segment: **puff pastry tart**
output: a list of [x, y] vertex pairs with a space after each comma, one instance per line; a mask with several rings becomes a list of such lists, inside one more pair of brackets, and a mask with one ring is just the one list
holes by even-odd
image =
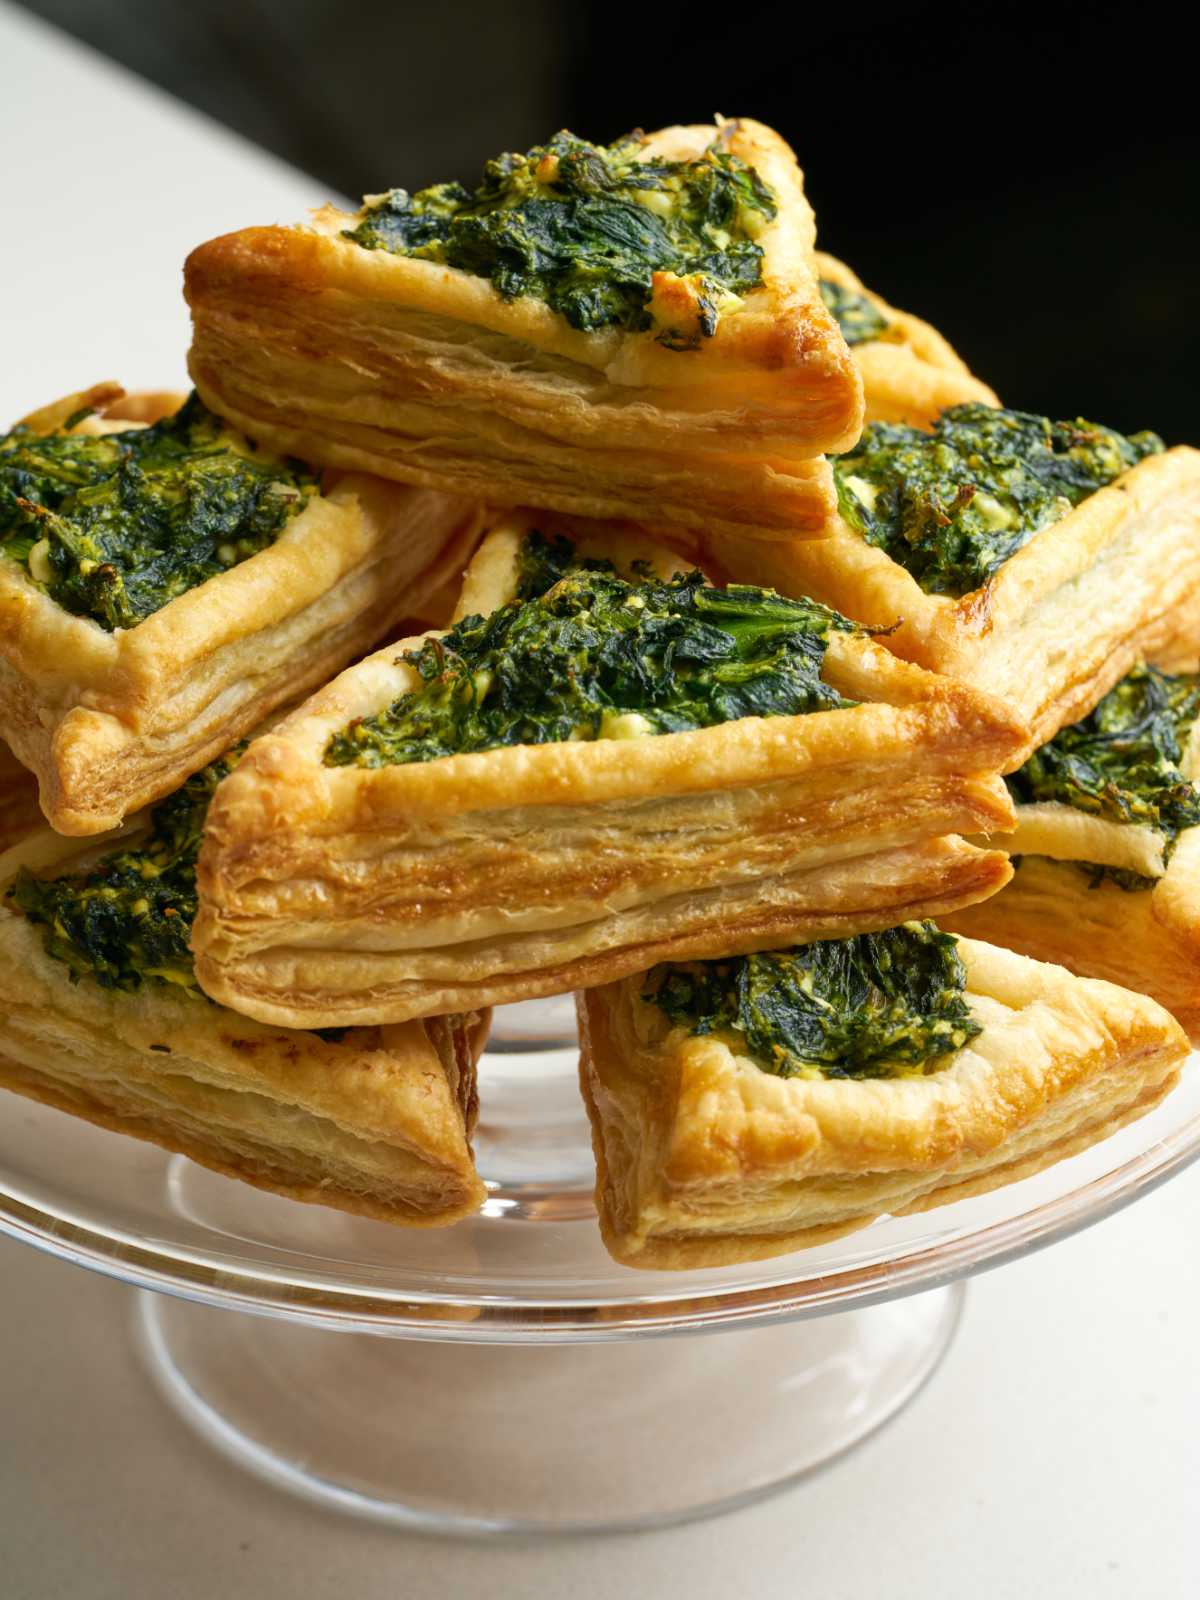
[[886, 646], [908, 660], [990, 691], [1011, 705], [1031, 726], [1031, 749], [1086, 712], [1142, 656], [1156, 657], [1193, 620], [1200, 591], [1200, 452], [1183, 446], [1165, 452], [1154, 434], [1123, 435], [1085, 422], [1064, 423], [978, 404], [946, 410], [929, 432], [881, 422], [869, 425], [856, 449], [835, 461], [840, 508], [827, 539], [779, 545], [747, 540], [708, 542], [709, 560], [728, 576], [819, 599], [867, 625], [886, 630]]
[[194, 863], [203, 811], [228, 758], [194, 776], [177, 793], [105, 839], [68, 840], [41, 825], [0, 857], [0, 1086], [96, 1123], [186, 1155], [214, 1170], [287, 1196], [398, 1223], [446, 1224], [476, 1209], [483, 1197], [468, 1144], [475, 1113], [475, 1066], [487, 1021], [481, 1014], [321, 1035], [264, 1026], [215, 1005], [197, 990], [186, 945], [195, 902]]
[[833, 256], [817, 251], [814, 258], [823, 299], [834, 315], [862, 373], [867, 421], [900, 422], [927, 428], [944, 409], [962, 403], [998, 405], [996, 394], [975, 376], [938, 331], [917, 317], [896, 309], [866, 287], [850, 268]]
[[779, 539], [820, 531], [832, 506], [832, 480], [820, 453], [852, 446], [862, 427], [862, 384], [856, 365], [819, 292], [812, 261], [814, 223], [793, 154], [775, 133], [754, 121], [665, 129], [600, 148], [563, 132], [530, 152], [491, 160], [475, 191], [454, 183], [369, 197], [353, 215], [327, 206], [306, 226], [254, 228], [210, 241], [191, 254], [184, 277], [195, 328], [189, 368], [211, 408], [273, 447], [327, 465], [355, 468], [511, 506], [524, 504], [596, 517], [628, 517], [657, 528], [707, 526]]
[[[200, 859], [201, 908], [194, 939], [200, 984], [221, 1003], [287, 1026], [381, 1022], [554, 993], [643, 969], [656, 958], [760, 948], [790, 937], [854, 931], [992, 892], [1008, 875], [1004, 860], [947, 835], [1008, 825], [1009, 801], [996, 772], [1024, 740], [1024, 729], [995, 701], [900, 663], [825, 608], [749, 589], [713, 590], [698, 572], [661, 576], [678, 564], [670, 554], [592, 529], [581, 544], [529, 535], [528, 519], [490, 532], [467, 576], [468, 615], [448, 634], [405, 640], [352, 668], [255, 744], [215, 798]], [[620, 561], [641, 556], [623, 576], [604, 550]]]
[[309, 691], [410, 615], [442, 621], [428, 612], [478, 537], [480, 513], [465, 501], [356, 474], [332, 475], [322, 488], [306, 467], [263, 452], [191, 398], [124, 395], [117, 385], [102, 385], [37, 412], [0, 439], [0, 733], [38, 777], [46, 816], [64, 834], [96, 834], [169, 791], [280, 705]]
[[1064, 730], [1032, 756], [1008, 781], [1016, 802], [1017, 827], [1008, 845], [1016, 858], [1014, 879], [989, 906], [947, 918], [949, 926], [1039, 958], [1052, 957], [1079, 974], [1118, 981], [1149, 994], [1172, 1011], [1194, 1040], [1200, 1038], [1200, 744], [1195, 733], [1200, 706], [1200, 675], [1171, 675], [1142, 665], [1120, 682], [1083, 721]]
[[1175, 1021], [1151, 999], [974, 941], [955, 940], [929, 924], [912, 923], [886, 932], [719, 962], [669, 966], [579, 995], [582, 1087], [592, 1121], [601, 1230], [611, 1254], [627, 1266], [688, 1269], [763, 1258], [839, 1237], [885, 1214], [906, 1214], [985, 1192], [1027, 1176], [1085, 1148], [1151, 1109], [1174, 1086], [1188, 1043]]

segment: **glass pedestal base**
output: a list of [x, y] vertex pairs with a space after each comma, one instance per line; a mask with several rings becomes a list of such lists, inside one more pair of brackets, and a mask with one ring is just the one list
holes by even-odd
[[963, 1291], [945, 1284], [1049, 1244], [1135, 1200], [1200, 1158], [1200, 1072], [1194, 1068], [1160, 1108], [1095, 1147], [1009, 1187], [912, 1217], [884, 1217], [860, 1231], [790, 1255], [690, 1272], [631, 1271], [608, 1258], [596, 1226], [589, 1131], [578, 1089], [569, 1000], [502, 1008], [480, 1070], [482, 1109], [474, 1146], [489, 1198], [478, 1214], [446, 1229], [400, 1229], [259, 1192], [31, 1101], [0, 1121], [0, 1232], [156, 1293], [141, 1300], [141, 1336], [151, 1367], [181, 1412], [234, 1459], [301, 1495], [400, 1527], [473, 1533], [587, 1530], [654, 1525], [740, 1505], [832, 1460], [890, 1418], [934, 1370], [954, 1331]]
[[536, 1533], [636, 1528], [701, 1516], [749, 1502], [838, 1457], [897, 1413], [936, 1368], [955, 1331], [965, 1290], [956, 1285], [870, 1308], [783, 1325], [671, 1339], [641, 1338], [621, 1343], [498, 1346], [436, 1343], [321, 1330], [148, 1293], [139, 1297], [143, 1344], [153, 1370], [172, 1401], [203, 1434], [244, 1466], [313, 1500], [396, 1526], [468, 1534]]

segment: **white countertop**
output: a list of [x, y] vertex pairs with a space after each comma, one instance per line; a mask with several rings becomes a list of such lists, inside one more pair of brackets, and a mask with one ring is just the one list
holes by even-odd
[[[241, 1473], [188, 1431], [148, 1382], [130, 1339], [134, 1296], [124, 1288], [0, 1240], [0, 1600], [280, 1599], [565, 1596], [597, 1596], [852, 1600], [1042, 1600], [1193, 1600], [1200, 1591], [1200, 1237], [1200, 1171], [1193, 1171], [1106, 1224], [974, 1284], [959, 1338], [930, 1387], [890, 1428], [829, 1471], [738, 1514], [654, 1534], [488, 1546], [393, 1533], [311, 1509]], [[187, 248], [212, 234], [256, 221], [288, 220], [325, 197], [315, 184], [0, 2], [5, 209], [0, 252], [5, 358], [0, 370], [0, 418], [7, 420], [57, 394], [112, 376], [132, 387], [182, 384], [186, 330], [178, 273]]]

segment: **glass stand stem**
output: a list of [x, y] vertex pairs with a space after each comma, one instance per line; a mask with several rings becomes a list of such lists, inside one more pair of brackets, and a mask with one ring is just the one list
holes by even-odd
[[932, 1374], [954, 1335], [965, 1291], [956, 1285], [865, 1309], [764, 1328], [609, 1343], [491, 1345], [442, 1344], [313, 1329], [285, 1319], [266, 1319], [143, 1292], [138, 1309], [143, 1350], [166, 1395], [193, 1425], [242, 1465], [312, 1500], [395, 1526], [472, 1534], [558, 1532], [639, 1527], [698, 1517], [745, 1503], [831, 1461], [894, 1416]]

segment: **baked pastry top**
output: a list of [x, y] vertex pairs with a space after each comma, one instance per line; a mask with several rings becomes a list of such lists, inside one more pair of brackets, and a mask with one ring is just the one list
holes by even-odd
[[0, 439], [0, 733], [38, 777], [45, 814], [60, 832], [100, 833], [171, 789], [279, 705], [313, 688], [405, 616], [429, 616], [426, 607], [463, 563], [480, 529], [480, 512], [460, 500], [352, 474], [330, 477], [322, 487], [307, 467], [260, 450], [191, 397], [125, 397], [117, 385], [101, 385], [42, 409]]
[[195, 859], [205, 810], [216, 785], [236, 760], [236, 751], [190, 778], [183, 788], [106, 839], [68, 840], [41, 826], [0, 855], [0, 1086], [181, 1153], [219, 1171], [285, 1195], [395, 1222], [438, 1224], [475, 1210], [483, 1197], [468, 1145], [476, 1108], [475, 1063], [487, 1029], [483, 1014], [322, 1035], [262, 1026], [214, 1005], [197, 988], [187, 942], [195, 909]]
[[1188, 1044], [1177, 1024], [1153, 1000], [918, 923], [885, 932], [719, 962], [669, 966], [580, 994], [581, 1082], [592, 1122], [601, 1230], [611, 1254], [626, 1265], [656, 1268], [719, 1266], [816, 1244], [866, 1225], [883, 1213], [904, 1214], [1000, 1187], [1085, 1148], [1151, 1108], [1173, 1087]]
[[866, 421], [898, 422], [928, 428], [947, 407], [967, 403], [998, 405], [996, 394], [976, 377], [937, 330], [912, 314], [897, 310], [864, 285], [847, 265], [824, 252], [814, 254], [822, 297], [834, 315], [863, 375]]
[[203, 244], [186, 263], [185, 289], [193, 314], [192, 377], [208, 405], [256, 437], [323, 465], [350, 467], [504, 503], [599, 517], [631, 517], [657, 529], [711, 526], [779, 539], [820, 531], [833, 505], [824, 453], [853, 445], [862, 425], [862, 386], [857, 367], [818, 290], [812, 258], [814, 224], [794, 155], [777, 135], [759, 123], [741, 119], [673, 128], [599, 148], [564, 132], [529, 152], [491, 161], [474, 191], [455, 183], [370, 197], [356, 214], [326, 207], [305, 227], [248, 229]]
[[1194, 1036], [1200, 1026], [1200, 747], [1195, 732], [1200, 706], [1200, 674], [1169, 674], [1141, 664], [1102, 698], [1092, 713], [1039, 749], [1008, 780], [1016, 805], [1016, 828], [1006, 843], [1017, 860], [1015, 878], [993, 907], [949, 919], [954, 927], [1042, 958], [1050, 953], [1077, 973], [1120, 980], [1159, 999]]
[[194, 937], [200, 983], [220, 1002], [290, 1026], [390, 1020], [557, 992], [639, 969], [666, 955], [710, 955], [886, 924], [991, 892], [1008, 874], [1001, 858], [947, 836], [1008, 826], [1010, 805], [996, 773], [1025, 742], [1025, 728], [992, 699], [900, 663], [827, 608], [745, 587], [715, 590], [668, 551], [592, 526], [574, 540], [539, 537], [528, 515], [490, 532], [465, 579], [470, 608], [450, 633], [401, 641], [352, 668], [255, 744], [215, 798], [200, 859], [201, 906]]
[[1127, 437], [1091, 423], [1063, 423], [977, 404], [944, 411], [928, 432], [896, 424], [871, 423], [857, 446], [834, 461], [840, 509], [825, 539], [783, 545], [711, 537], [707, 557], [726, 575], [817, 598], [883, 633], [886, 647], [905, 658], [987, 690], [1011, 704], [1031, 727], [1031, 748], [1085, 712], [1142, 656], [1157, 656], [1187, 624], [1200, 596], [1200, 453], [1185, 446], [1166, 451], [1152, 433]]

